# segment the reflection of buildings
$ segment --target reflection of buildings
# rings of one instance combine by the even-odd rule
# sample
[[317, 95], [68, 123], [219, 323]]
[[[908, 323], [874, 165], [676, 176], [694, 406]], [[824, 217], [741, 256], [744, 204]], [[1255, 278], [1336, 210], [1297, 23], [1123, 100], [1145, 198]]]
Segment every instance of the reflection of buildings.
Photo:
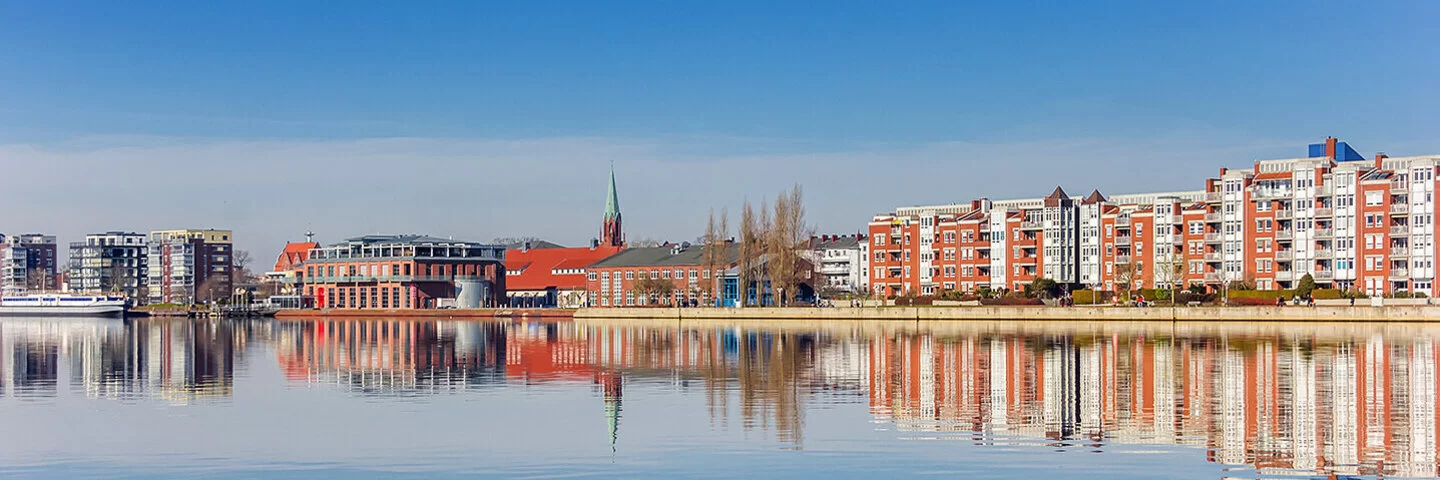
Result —
[[237, 324], [230, 322], [177, 320], [137, 320], [129, 323], [114, 319], [67, 319], [7, 319], [0, 323], [0, 394], [27, 395], [54, 395], [66, 381], [76, 389], [91, 397], [114, 398], [152, 397], [181, 402], [211, 396], [227, 396], [231, 393], [236, 355], [248, 338], [247, 333], [237, 331]]
[[660, 380], [705, 386], [713, 415], [722, 417], [737, 406], [746, 428], [773, 429], [782, 441], [798, 444], [802, 416], [801, 397], [812, 390], [809, 378], [813, 363], [813, 335], [745, 332], [730, 329], [696, 330], [657, 329], [619, 326], [584, 326], [571, 322], [442, 322], [418, 320], [328, 320], [279, 323], [275, 333], [280, 366], [291, 380], [342, 385], [358, 392], [375, 393], [452, 391], [508, 381], [526, 383], [569, 382], [594, 384], [605, 403], [606, 416], [612, 430], [618, 428], [623, 382], [631, 380]]
[[876, 416], [893, 421], [903, 430], [980, 432], [998, 442], [1013, 434], [1077, 445], [1093, 441], [1206, 445], [1214, 462], [1253, 466], [1262, 472], [1319, 471], [1341, 474], [1431, 476], [1437, 474], [1436, 341], [1427, 337], [1388, 343], [1381, 338], [1321, 345], [1307, 338], [1132, 338], [1117, 336], [1069, 337], [975, 335], [939, 343], [925, 335], [881, 337], [870, 342], [871, 410]]

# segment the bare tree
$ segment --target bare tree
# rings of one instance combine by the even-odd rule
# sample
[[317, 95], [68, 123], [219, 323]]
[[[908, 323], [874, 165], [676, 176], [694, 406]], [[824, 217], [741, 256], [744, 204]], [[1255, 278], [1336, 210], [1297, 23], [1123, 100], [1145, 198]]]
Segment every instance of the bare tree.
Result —
[[236, 249], [233, 254], [232, 263], [234, 270], [248, 273], [248, 268], [252, 261], [252, 256], [248, 250], [240, 250]]
[[1123, 299], [1128, 301], [1134, 282], [1138, 277], [1138, 270], [1132, 262], [1115, 264], [1115, 279], [1117, 299]]
[[754, 269], [760, 254], [759, 223], [752, 205], [749, 200], [745, 200], [742, 209], [739, 229], [740, 233], [738, 268], [740, 295], [740, 303], [743, 307], [748, 301], [748, 293], [751, 287], [755, 282], [755, 274]]
[[[717, 226], [713, 207], [709, 213], [705, 232], [700, 241], [702, 248], [702, 268], [707, 272], [713, 273], [716, 268], [718, 263], [717, 242]], [[713, 295], [714, 291], [714, 276], [712, 275], [710, 281], [705, 282], [701, 287], [703, 292]]]
[[768, 200], [762, 198], [759, 210], [759, 217], [757, 222], [756, 239], [756, 252], [765, 259], [764, 263], [757, 262], [757, 302], [763, 305], [764, 301], [764, 291], [768, 286], [773, 294], [774, 282], [767, 265], [771, 260], [769, 256], [771, 252], [772, 233], [774, 229]]
[[[719, 222], [716, 233], [718, 246], [717, 250], [718, 266], [722, 269], [729, 266], [730, 261], [728, 240], [729, 236], [728, 210], [722, 206]], [[720, 271], [713, 271], [711, 276], [712, 292], [712, 296], [710, 300], [713, 304], [720, 296]]]
[[1175, 298], [1175, 294], [1178, 289], [1177, 284], [1183, 282], [1187, 263], [1186, 255], [1182, 252], [1174, 252], [1163, 258], [1157, 259], [1155, 267], [1156, 281], [1168, 289], [1170, 295], [1171, 303], [1174, 304]]
[[[223, 283], [219, 275], [209, 275], [204, 282], [196, 286], [194, 294], [196, 295], [192, 303], [204, 303], [214, 301], [222, 298], [226, 298], [229, 292], [224, 291]], [[173, 303], [184, 303], [186, 302], [177, 301]]]

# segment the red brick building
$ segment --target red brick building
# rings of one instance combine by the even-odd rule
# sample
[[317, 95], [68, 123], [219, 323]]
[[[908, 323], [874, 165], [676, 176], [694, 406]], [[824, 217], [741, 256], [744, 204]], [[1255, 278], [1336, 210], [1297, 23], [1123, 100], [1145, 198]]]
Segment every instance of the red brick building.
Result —
[[341, 243], [311, 249], [306, 260], [297, 268], [296, 282], [304, 286], [303, 294], [314, 298], [318, 309], [414, 309], [437, 308], [454, 301], [461, 307], [495, 307], [504, 305], [506, 282], [503, 246], [415, 235], [369, 235], [347, 239]]

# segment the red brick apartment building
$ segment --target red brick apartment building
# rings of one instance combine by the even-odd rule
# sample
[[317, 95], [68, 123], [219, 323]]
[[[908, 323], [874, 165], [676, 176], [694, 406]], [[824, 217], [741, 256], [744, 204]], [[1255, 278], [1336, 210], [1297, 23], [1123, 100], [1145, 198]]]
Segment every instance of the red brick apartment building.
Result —
[[871, 292], [883, 296], [991, 289], [1017, 290], [1040, 277], [1071, 286], [1115, 291], [1119, 282], [1142, 288], [1201, 284], [1213, 290], [1238, 281], [1264, 290], [1291, 288], [1308, 273], [1321, 287], [1351, 289], [1373, 295], [1405, 291], [1435, 295], [1435, 194], [1440, 155], [1393, 158], [1380, 153], [1368, 160], [1345, 143], [1332, 138], [1310, 146], [1306, 157], [1254, 161], [1250, 169], [1220, 169], [1218, 176], [1204, 180], [1202, 190], [1106, 196], [1098, 191], [1073, 197], [1060, 188], [1041, 198], [993, 201], [985, 198], [959, 204], [907, 207], [871, 218], [867, 231], [870, 237], [866, 259]]

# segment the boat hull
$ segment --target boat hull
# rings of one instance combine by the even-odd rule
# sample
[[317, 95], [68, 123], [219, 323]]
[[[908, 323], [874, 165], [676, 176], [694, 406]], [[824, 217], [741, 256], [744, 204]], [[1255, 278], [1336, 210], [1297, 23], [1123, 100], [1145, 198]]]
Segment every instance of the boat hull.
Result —
[[18, 306], [0, 305], [0, 317], [19, 316], [29, 317], [40, 316], [95, 316], [99, 317], [112, 316], [124, 316], [125, 306], [115, 305], [56, 306]]

